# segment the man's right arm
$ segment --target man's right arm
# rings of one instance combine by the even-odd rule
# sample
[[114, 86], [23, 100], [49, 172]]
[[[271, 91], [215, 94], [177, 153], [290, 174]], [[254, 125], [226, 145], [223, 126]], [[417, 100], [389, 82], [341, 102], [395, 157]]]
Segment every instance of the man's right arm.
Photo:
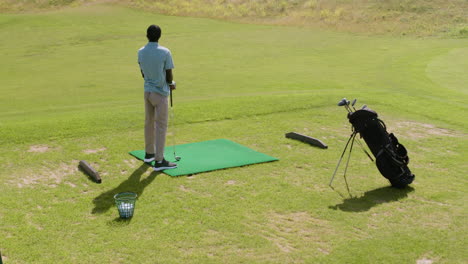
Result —
[[166, 82], [168, 83], [172, 83], [173, 79], [172, 69], [167, 69], [166, 72]]
[[141, 68], [141, 66], [139, 62], [140, 69], [142, 76], [142, 78], [144, 78], [144, 74]]

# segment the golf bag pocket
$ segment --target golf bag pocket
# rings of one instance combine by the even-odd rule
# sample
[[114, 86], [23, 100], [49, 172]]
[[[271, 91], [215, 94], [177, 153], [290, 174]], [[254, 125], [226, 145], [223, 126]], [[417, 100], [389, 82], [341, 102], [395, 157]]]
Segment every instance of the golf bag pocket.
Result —
[[406, 166], [409, 162], [409, 157], [408, 157], [406, 148], [401, 144], [399, 142], [395, 135], [392, 133], [390, 133], [389, 136], [391, 144], [394, 150], [395, 158], [400, 161], [403, 162]]
[[[396, 152], [388, 148], [389, 146], [383, 148], [376, 157], [376, 165], [380, 173], [386, 178], [387, 178], [394, 187], [404, 187], [409, 184], [413, 181], [415, 177], [411, 172], [407, 165], [408, 163], [408, 158], [406, 155], [403, 157], [397, 155]], [[399, 145], [401, 153], [406, 152], [406, 150], [403, 145]]]

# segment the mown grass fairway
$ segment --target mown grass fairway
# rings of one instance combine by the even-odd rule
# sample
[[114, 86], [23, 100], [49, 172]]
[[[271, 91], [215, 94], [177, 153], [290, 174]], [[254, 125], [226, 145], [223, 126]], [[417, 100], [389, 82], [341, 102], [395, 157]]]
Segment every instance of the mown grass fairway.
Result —
[[[359, 36], [300, 28], [227, 23], [214, 20], [164, 16], [112, 6], [92, 5], [35, 14], [0, 14], [0, 146], [0, 249], [4, 263], [463, 263], [468, 260], [466, 248], [467, 127], [468, 39], [423, 39]], [[177, 90], [174, 95], [175, 125], [177, 144], [226, 138], [280, 159], [275, 162], [175, 178], [156, 173], [127, 154], [129, 150], [143, 149], [143, 118], [142, 81], [136, 59], [137, 50], [146, 43], [145, 29], [151, 23], [158, 23], [164, 29], [160, 44], [170, 48], [174, 56]], [[358, 98], [358, 106], [365, 104], [376, 111], [407, 148], [411, 159], [410, 167], [416, 175], [415, 183], [405, 190], [394, 190], [357, 146], [354, 150], [348, 174], [353, 198], [342, 198], [328, 187], [328, 182], [350, 132], [345, 110], [335, 105], [343, 97]], [[115, 193], [129, 190], [139, 193], [134, 219], [130, 221], [120, 221], [112, 198]], [[322, 139], [330, 148], [323, 150], [284, 138], [284, 133], [294, 131]], [[101, 174], [104, 183], [97, 185], [77, 170], [78, 160], [88, 160]], [[345, 192], [343, 179], [339, 176], [334, 184], [341, 192]]]

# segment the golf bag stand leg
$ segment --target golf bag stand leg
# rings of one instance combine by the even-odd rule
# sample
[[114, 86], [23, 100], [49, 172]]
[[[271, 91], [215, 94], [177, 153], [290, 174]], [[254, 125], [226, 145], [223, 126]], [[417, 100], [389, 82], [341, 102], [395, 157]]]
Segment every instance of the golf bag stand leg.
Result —
[[[339, 167], [346, 151], [348, 148], [349, 143], [354, 140], [357, 133], [354, 131], [351, 135], [347, 142], [343, 151], [338, 162], [333, 174], [330, 180], [329, 185], [333, 190], [332, 183]], [[347, 166], [348, 166], [351, 153], [351, 148], [349, 154], [345, 171], [344, 176], [348, 191], [349, 193], [349, 187], [348, 187], [345, 175], [346, 175]], [[351, 147], [352, 149], [353, 144], [352, 142]]]
[[349, 186], [347, 180], [346, 175], [349, 164], [350, 159], [353, 148], [354, 143], [357, 133], [354, 133], [354, 134], [351, 141], [351, 145], [349, 151], [348, 157], [345, 169], [343, 175], [347, 190], [350, 197], [352, 196], [350, 192]]

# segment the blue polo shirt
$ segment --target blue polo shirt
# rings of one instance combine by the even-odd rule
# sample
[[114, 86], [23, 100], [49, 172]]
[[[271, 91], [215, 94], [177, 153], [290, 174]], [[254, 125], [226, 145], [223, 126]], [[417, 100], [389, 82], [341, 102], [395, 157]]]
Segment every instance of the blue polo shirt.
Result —
[[166, 70], [174, 68], [172, 57], [170, 50], [160, 45], [156, 42], [148, 42], [148, 44], [141, 48], [138, 52], [138, 62], [142, 71], [144, 75], [144, 92], [156, 92], [161, 94], [165, 96], [169, 96], [169, 87], [166, 81]]

